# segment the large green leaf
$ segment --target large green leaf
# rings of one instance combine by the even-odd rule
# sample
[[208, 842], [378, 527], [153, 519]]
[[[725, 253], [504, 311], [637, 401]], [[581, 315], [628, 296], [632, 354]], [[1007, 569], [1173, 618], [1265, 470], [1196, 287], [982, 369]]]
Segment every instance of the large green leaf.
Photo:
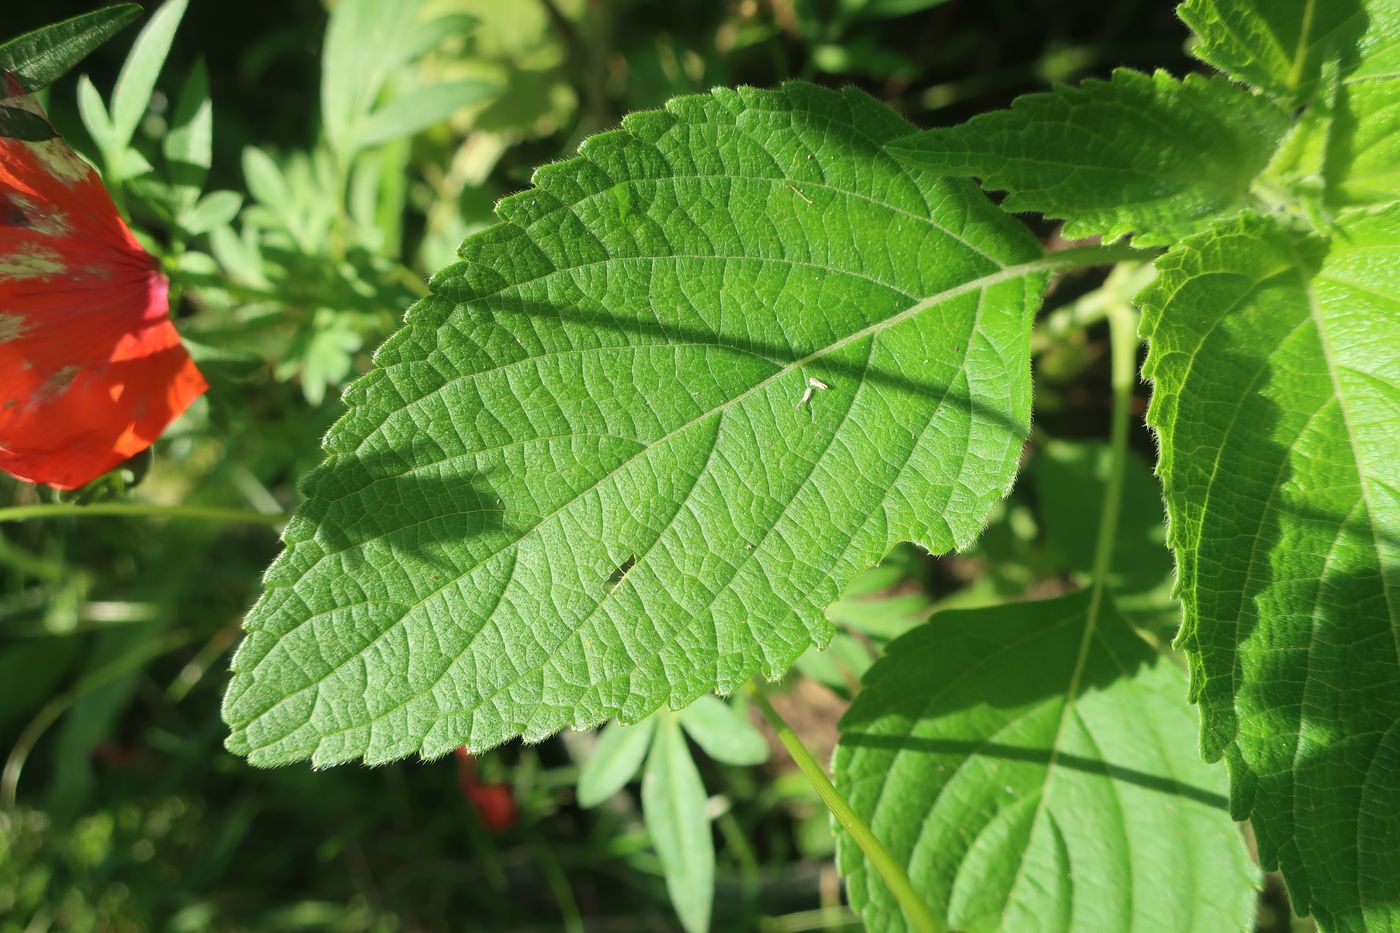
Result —
[[[926, 903], [958, 931], [1224, 931], [1248, 928], [1254, 911], [1253, 868], [1226, 807], [1224, 772], [1201, 763], [1192, 740], [1196, 720], [1186, 703], [1184, 675], [1134, 634], [1106, 597], [1097, 603], [1089, 590], [1056, 599], [942, 613], [893, 642], [863, 679], [864, 687], [845, 716], [834, 766], [837, 785], [905, 869]], [[849, 897], [872, 931], [907, 929], [897, 903], [848, 837], [838, 839], [838, 866], [848, 880]]]
[[1151, 75], [1119, 68], [1109, 81], [1090, 80], [1077, 87], [1059, 86], [1053, 92], [1021, 96], [1008, 110], [983, 113], [957, 126], [927, 130], [891, 145], [897, 157], [941, 174], [979, 176], [988, 187], [1009, 190], [1003, 207], [1013, 211], [1035, 211], [1068, 221], [1065, 235], [1075, 238], [1102, 235], [1112, 239], [1134, 232], [1138, 243], [1168, 243], [1198, 229], [1211, 218], [1232, 215], [1248, 205], [1252, 181], [1267, 165], [1290, 122], [1280, 107], [1223, 79], [1192, 75], [1181, 81], [1161, 71]]
[[709, 690], [732, 691], [757, 672], [773, 677], [832, 631], [822, 612], [851, 578], [906, 538], [938, 553], [971, 542], [1012, 479], [1029, 419], [1029, 325], [1055, 257], [1044, 257], [1028, 234], [967, 184], [898, 165], [882, 148], [909, 125], [867, 95], [791, 84], [780, 91], [720, 90], [626, 118], [623, 129], [591, 138], [577, 158], [538, 171], [534, 188], [500, 203], [501, 224], [472, 238], [377, 356], [377, 368], [346, 391], [351, 410], [327, 436], [328, 461], [305, 482], [306, 503], [285, 530], [287, 549], [267, 573], [265, 594], [249, 616], [225, 705], [232, 749], [263, 765], [309, 757], [319, 764], [445, 753], [465, 742], [478, 751], [517, 735], [537, 740], [567, 725], [585, 729], [612, 715], [633, 722], [665, 703], [679, 708]]
[[1386, 7], [1393, 10], [1394, 0], [1372, 0], [1367, 5], [1360, 0], [1184, 0], [1177, 12], [1199, 37], [1194, 54], [1238, 80], [1247, 82], [1293, 104], [1305, 103], [1311, 95], [1328, 60], [1353, 54], [1367, 23], [1369, 12]]
[[1313, 912], [1329, 929], [1400, 929], [1400, 600], [1400, 501], [1395, 444], [1400, 417], [1400, 208], [1345, 214], [1328, 243], [1297, 239], [1272, 220], [1249, 216], [1191, 239], [1159, 260], [1159, 279], [1142, 296], [1150, 355], [1143, 372], [1155, 383], [1149, 418], [1159, 435], [1171, 544], [1176, 554], [1185, 620], [1179, 643], [1191, 655], [1191, 694], [1201, 707], [1204, 754], [1230, 761], [1234, 815], [1252, 819], [1266, 867], [1281, 866], [1298, 912]]

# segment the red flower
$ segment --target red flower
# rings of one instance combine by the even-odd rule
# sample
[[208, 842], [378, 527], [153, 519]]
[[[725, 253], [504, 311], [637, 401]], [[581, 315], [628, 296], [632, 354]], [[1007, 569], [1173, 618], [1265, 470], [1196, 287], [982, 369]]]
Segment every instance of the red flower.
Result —
[[[40, 143], [0, 137], [0, 469], [26, 481], [70, 489], [88, 483], [149, 446], [208, 386], [183, 346], [168, 314], [168, 282], [123, 222], [95, 172], [58, 137]], [[8, 106], [43, 114], [29, 97], [20, 97], [14, 76], [3, 74]]]
[[517, 823], [518, 811], [512, 788], [508, 785], [484, 784], [477, 778], [474, 758], [464, 745], [455, 750], [458, 761], [458, 782], [463, 795], [476, 811], [483, 824], [489, 832], [498, 833], [512, 828]]

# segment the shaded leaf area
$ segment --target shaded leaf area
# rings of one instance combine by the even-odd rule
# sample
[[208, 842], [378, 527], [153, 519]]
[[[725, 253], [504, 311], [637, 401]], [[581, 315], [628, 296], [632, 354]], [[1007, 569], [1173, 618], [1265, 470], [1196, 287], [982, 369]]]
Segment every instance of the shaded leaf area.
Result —
[[1393, 929], [1400, 925], [1400, 559], [1400, 496], [1395, 481], [1395, 431], [1400, 409], [1400, 209], [1344, 214], [1328, 242], [1296, 238], [1270, 219], [1248, 216], [1188, 240], [1158, 261], [1159, 279], [1141, 295], [1150, 353], [1143, 372], [1155, 385], [1148, 419], [1158, 433], [1170, 524], [1185, 618], [1179, 644], [1191, 658], [1191, 696], [1201, 706], [1203, 750], [1209, 759], [1228, 758], [1234, 815], [1252, 819], [1265, 867], [1281, 867], [1299, 913], [1312, 912], [1329, 930]]
[[[1180, 610], [1171, 592], [1174, 576], [1171, 557], [1165, 543], [1161, 490], [1146, 461], [1130, 450], [1125, 468], [1120, 517], [1107, 585], [1119, 611], [1134, 624], [1170, 640], [1180, 623]], [[1065, 567], [1088, 581], [1093, 569], [1095, 546], [1100, 524], [1104, 493], [1111, 467], [1111, 449], [1104, 443], [1047, 439], [1027, 468], [1034, 489], [1047, 543]]]
[[1029, 419], [1029, 323], [1046, 282], [1035, 241], [967, 184], [896, 164], [882, 149], [910, 126], [863, 93], [792, 84], [777, 92], [746, 89], [678, 99], [587, 142], [578, 158], [539, 170], [533, 188], [500, 203], [501, 224], [472, 238], [377, 356], [377, 368], [345, 393], [352, 409], [327, 436], [328, 462], [305, 482], [306, 504], [285, 531], [287, 550], [268, 572], [266, 593], [250, 615], [225, 705], [232, 749], [263, 765], [309, 757], [319, 764], [487, 748], [519, 734], [535, 741], [565, 726], [589, 727], [612, 715], [633, 722], [665, 703], [679, 708], [708, 690], [732, 691], [756, 672], [773, 678], [832, 629], [821, 613], [850, 579], [904, 539], [938, 553], [971, 542], [1012, 477]]
[[1306, 103], [1314, 92], [1329, 61], [1355, 59], [1358, 39], [1363, 35], [1370, 16], [1393, 17], [1397, 6], [1392, 0], [1260, 0], [1186, 0], [1178, 8], [1178, 13], [1200, 40], [1192, 50], [1202, 60], [1217, 67], [1236, 80], [1247, 82], [1292, 105]]
[[1035, 211], [1067, 222], [1064, 233], [1071, 239], [1099, 235], [1114, 239], [1133, 233], [1138, 244], [1170, 243], [1213, 218], [1235, 214], [1249, 203], [1251, 182], [1267, 165], [1290, 122], [1284, 109], [1224, 79], [1190, 75], [1181, 81], [1161, 71], [1151, 75], [1118, 68], [1110, 81], [1088, 80], [1078, 87], [1060, 86], [1052, 92], [1018, 97], [1009, 110], [984, 113], [956, 126], [926, 130], [891, 144], [897, 157], [940, 174], [979, 176], [987, 187], [1009, 191], [1003, 205], [1009, 211]]
[[[1226, 810], [1225, 773], [1200, 762], [1192, 741], [1196, 719], [1184, 700], [1184, 676], [1136, 635], [1106, 597], [1097, 605], [1089, 590], [1056, 599], [944, 612], [891, 644], [885, 657], [872, 667], [844, 720], [834, 767], [838, 787], [901, 863], [928, 904], [956, 930], [1239, 930], [1251, 925], [1254, 874], [1242, 838]], [[871, 930], [896, 931], [908, 928], [895, 902], [848, 837], [838, 839], [838, 866], [847, 879], [849, 896]]]

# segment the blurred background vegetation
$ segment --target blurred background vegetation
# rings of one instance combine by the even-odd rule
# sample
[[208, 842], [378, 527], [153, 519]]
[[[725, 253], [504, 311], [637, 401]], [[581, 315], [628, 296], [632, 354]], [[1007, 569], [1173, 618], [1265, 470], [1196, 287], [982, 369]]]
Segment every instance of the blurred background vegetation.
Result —
[[[136, 55], [155, 67], [153, 88], [110, 94], [140, 26], [127, 29], [46, 96], [55, 125], [100, 168], [125, 212], [173, 277], [172, 310], [212, 389], [147, 456], [75, 496], [228, 506], [276, 516], [296, 505], [296, 480], [319, 460], [319, 439], [340, 411], [339, 387], [370, 365], [370, 354], [465, 236], [491, 223], [493, 202], [627, 112], [717, 85], [772, 85], [790, 78], [862, 86], [921, 125], [951, 124], [1054, 81], [1106, 75], [1116, 65], [1191, 71], [1183, 28], [1163, 0], [340, 0], [201, 0], [149, 27]], [[89, 517], [0, 524], [0, 747], [6, 758], [0, 801], [0, 930], [662, 930], [697, 924], [696, 901], [711, 897], [700, 869], [663, 865], [651, 841], [669, 828], [643, 814], [637, 774], [650, 747], [669, 738], [696, 766], [701, 783], [664, 790], [711, 819], [714, 847], [714, 929], [796, 931], [855, 928], [830, 861], [833, 841], [823, 807], [738, 701], [710, 702], [638, 729], [558, 737], [481, 756], [367, 768], [254, 770], [223, 751], [218, 706], [239, 624], [278, 545], [271, 524]], [[1108, 406], [1102, 309], [1136, 290], [1131, 272], [1059, 282], [1036, 337], [1038, 427], [1022, 481], [973, 552], [940, 560], [898, 549], [830, 611], [841, 632], [826, 652], [809, 652], [773, 699], [818, 755], [829, 754], [846, 699], [881, 644], [945, 606], [1067, 591], [1088, 571]], [[1128, 489], [1120, 602], [1148, 635], [1166, 641], [1177, 622], [1146, 435]], [[0, 39], [95, 7], [93, 3], [8, 4]], [[52, 501], [53, 493], [0, 479], [0, 506]], [[1275, 890], [1261, 905], [1262, 929], [1288, 929], [1286, 907]], [[1052, 245], [1056, 230], [1027, 218]]]

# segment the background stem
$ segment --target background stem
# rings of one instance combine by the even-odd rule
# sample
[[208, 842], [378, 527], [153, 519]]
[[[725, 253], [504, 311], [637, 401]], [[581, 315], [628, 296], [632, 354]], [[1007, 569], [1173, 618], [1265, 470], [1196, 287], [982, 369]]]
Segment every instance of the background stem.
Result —
[[1112, 410], [1110, 432], [1110, 466], [1104, 493], [1100, 525], [1097, 537], [1093, 570], [1094, 594], [1090, 611], [1092, 618], [1095, 614], [1111, 570], [1122, 501], [1122, 494], [1126, 467], [1131, 400], [1137, 372], [1137, 313], [1129, 304], [1115, 301], [1106, 314], [1109, 325], [1111, 361]]
[[275, 525], [285, 523], [290, 516], [282, 513], [266, 513], [231, 508], [189, 505], [165, 505], [137, 502], [105, 502], [86, 505], [70, 503], [50, 503], [0, 508], [0, 523], [6, 522], [57, 517], [94, 516], [118, 516], [176, 518], [233, 523], [251, 523]]
[[763, 690], [755, 684], [750, 691], [752, 698], [795, 763], [840, 825], [848, 832], [899, 902], [912, 929], [925, 933], [946, 933], [947, 928], [933, 913], [916, 892], [906, 872], [830, 780], [822, 766], [818, 763], [791, 728], [772, 706]]

